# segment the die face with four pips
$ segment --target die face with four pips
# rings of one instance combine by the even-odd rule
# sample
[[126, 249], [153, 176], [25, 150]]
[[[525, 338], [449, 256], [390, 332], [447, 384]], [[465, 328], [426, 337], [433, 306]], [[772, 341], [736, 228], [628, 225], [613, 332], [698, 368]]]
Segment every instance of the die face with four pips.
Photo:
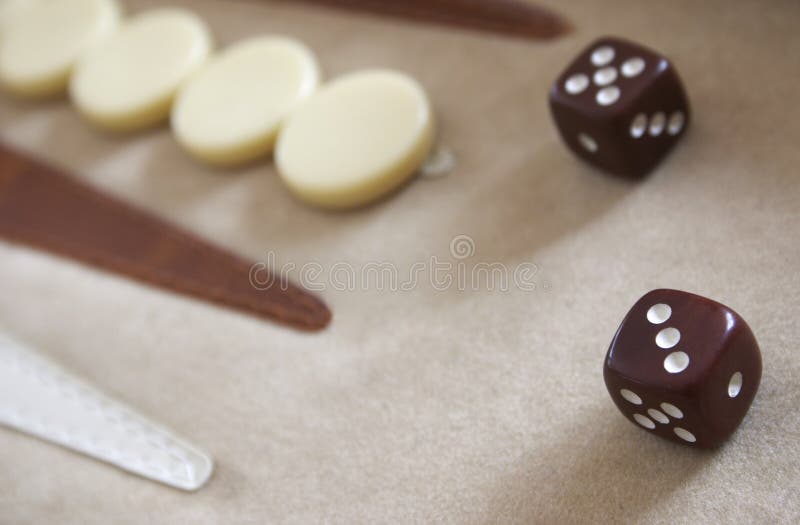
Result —
[[604, 365], [604, 379], [612, 399], [623, 414], [638, 426], [667, 439], [702, 448], [712, 448], [721, 444], [739, 425], [749, 408], [758, 388], [761, 375], [761, 357], [758, 345], [750, 328], [738, 314], [724, 305], [700, 296], [681, 291], [660, 289], [648, 293], [635, 304], [622, 322], [609, 348]]
[[591, 164], [612, 173], [638, 179], [651, 171], [673, 147], [685, 131], [689, 122], [690, 108], [683, 86], [672, 64], [663, 56], [642, 46], [617, 38], [605, 37], [591, 44], [559, 77], [551, 89], [549, 99], [552, 114], [562, 138], [572, 151]]

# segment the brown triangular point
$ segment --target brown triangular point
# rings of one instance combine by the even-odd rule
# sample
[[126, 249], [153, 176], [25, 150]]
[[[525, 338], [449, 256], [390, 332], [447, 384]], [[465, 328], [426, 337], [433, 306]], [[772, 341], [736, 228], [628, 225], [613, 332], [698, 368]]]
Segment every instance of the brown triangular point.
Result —
[[571, 27], [566, 20], [552, 11], [525, 0], [302, 0], [306, 2], [412, 20], [419, 22], [440, 24], [455, 27], [489, 32], [505, 36], [512, 36], [535, 40], [546, 40], [556, 38], [570, 31]]
[[305, 330], [318, 330], [328, 326], [332, 314], [322, 301], [301, 288], [260, 271], [258, 277], [259, 286], [251, 285], [251, 263], [198, 237], [89, 186], [56, 168], [38, 161], [5, 145], [0, 144], [0, 238], [44, 250], [175, 292], [229, 307]]

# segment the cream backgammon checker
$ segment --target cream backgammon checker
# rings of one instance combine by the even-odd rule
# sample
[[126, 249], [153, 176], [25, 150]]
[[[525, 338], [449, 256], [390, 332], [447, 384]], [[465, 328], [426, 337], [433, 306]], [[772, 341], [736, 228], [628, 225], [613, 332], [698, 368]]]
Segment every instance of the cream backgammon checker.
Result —
[[96, 390], [23, 344], [0, 334], [0, 425], [7, 426], [68, 448], [136, 474], [183, 490], [194, 491], [203, 486], [212, 474], [213, 462], [208, 456], [163, 428]]
[[10, 24], [13, 18], [14, 18], [39, 0], [0, 0], [0, 37], [2, 34], [3, 28]]
[[112, 36], [79, 60], [70, 83], [70, 92], [76, 107], [89, 120], [103, 128], [121, 131], [135, 130], [162, 122], [169, 114], [175, 94], [186, 79], [205, 63], [212, 49], [212, 39], [206, 24], [192, 12], [178, 8], [158, 8], [139, 14], [126, 23]]
[[306, 202], [325, 208], [342, 209], [365, 205], [390, 193], [414, 175], [429, 154], [434, 141], [435, 128], [433, 112], [427, 95], [419, 83], [405, 74], [388, 70], [371, 70], [345, 75], [324, 86], [290, 115], [278, 139], [276, 150], [276, 162], [280, 175], [293, 193]]
[[172, 125], [176, 138], [184, 148], [197, 158], [214, 165], [230, 166], [248, 162], [271, 153], [280, 126], [288, 113], [317, 89], [320, 81], [320, 69], [312, 51], [300, 42], [289, 38], [274, 36], [255, 37], [236, 44], [214, 58], [181, 89], [172, 111]]
[[0, 81], [7, 89], [19, 95], [33, 97], [47, 96], [62, 93], [66, 88], [75, 63], [86, 52], [97, 45], [117, 29], [120, 18], [120, 8], [115, 0], [60, 0], [56, 1], [30, 0], [26, 3], [16, 0], [5, 0], [0, 6], [0, 27], [2, 38], [0, 48]]

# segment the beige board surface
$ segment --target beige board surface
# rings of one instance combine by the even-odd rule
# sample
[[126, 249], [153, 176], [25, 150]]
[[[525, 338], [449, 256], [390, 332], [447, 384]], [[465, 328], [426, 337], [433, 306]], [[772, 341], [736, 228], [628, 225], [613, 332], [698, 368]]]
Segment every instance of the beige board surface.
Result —
[[[800, 183], [796, 143], [800, 124], [791, 111], [798, 92], [800, 6], [796, 1], [545, 2], [568, 16], [577, 31], [554, 43], [532, 43], [323, 10], [303, 3], [183, 1], [207, 20], [222, 45], [268, 31], [291, 35], [316, 50], [329, 78], [366, 67], [390, 67], [409, 72], [427, 89], [440, 118], [442, 139], [458, 157], [458, 168], [445, 178], [416, 180], [388, 200], [357, 212], [330, 214], [294, 201], [268, 161], [229, 175], [201, 167], [180, 149], [166, 128], [126, 138], [98, 134], [66, 102], [35, 105], [0, 99], [0, 136], [78, 173], [79, 177], [247, 256], [267, 261], [272, 250], [277, 264], [317, 262], [325, 269], [323, 295], [335, 311], [332, 326], [321, 334], [306, 335], [166, 293], [5, 243], [0, 244], [0, 322], [103, 390], [175, 429], [214, 456], [218, 467], [206, 488], [188, 497], [10, 431], [0, 430], [0, 506], [3, 522], [72, 524], [215, 523], [796, 523], [800, 512], [800, 410], [797, 306], [800, 302]], [[601, 374], [603, 355], [623, 315], [642, 294], [661, 285], [700, 293], [735, 308], [753, 328], [765, 358], [761, 389], [741, 428], [720, 451], [702, 453], [654, 438], [619, 414], [605, 391]], [[546, 92], [562, 68], [590, 41], [602, 34], [619, 34], [661, 50], [673, 60], [686, 85], [695, 112], [685, 140], [648, 179], [632, 184], [604, 176], [576, 160], [560, 142], [547, 110]], [[403, 272], [433, 256], [451, 264], [500, 263], [510, 269], [535, 263], [535, 291], [435, 290], [424, 273], [412, 291], [346, 290], [327, 276], [338, 261], [358, 267], [387, 261]], [[158, 5], [157, 1], [126, 1], [131, 12]]]

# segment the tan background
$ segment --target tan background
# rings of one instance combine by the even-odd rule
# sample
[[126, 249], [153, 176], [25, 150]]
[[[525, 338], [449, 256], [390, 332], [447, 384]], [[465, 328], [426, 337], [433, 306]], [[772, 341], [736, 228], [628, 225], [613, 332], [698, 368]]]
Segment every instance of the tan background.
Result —
[[[416, 181], [389, 201], [362, 211], [338, 215], [319, 212], [293, 201], [267, 162], [233, 174], [209, 171], [186, 158], [164, 129], [123, 139], [104, 136], [87, 127], [65, 101], [29, 105], [0, 98], [1, 137], [74, 171], [82, 178], [256, 260], [274, 250], [279, 262], [362, 265], [371, 261], [393, 262], [403, 271], [433, 255], [450, 262], [449, 243], [456, 234], [473, 237], [478, 253], [466, 262], [536, 263], [537, 291], [436, 291], [426, 282], [407, 292], [324, 290], [336, 316], [331, 328], [317, 335], [303, 334], [162, 292], [39, 253], [0, 243], [0, 323], [71, 369], [194, 441], [216, 457], [217, 470], [207, 487], [192, 496], [160, 486], [7, 430], [0, 430], [0, 524], [282, 523], [573, 523], [589, 521], [643, 523], [797, 523], [800, 518], [800, 363], [798, 359], [800, 283], [800, 195], [797, 102], [800, 91], [800, 3], [793, 1], [572, 2], [559, 6], [579, 30], [556, 43], [531, 43], [313, 8], [305, 5], [203, 0], [187, 2], [209, 21], [221, 45], [265, 31], [296, 35], [317, 50], [328, 76], [371, 66], [391, 66], [411, 72], [428, 88], [441, 116], [444, 142], [458, 154], [459, 168], [445, 179]], [[699, 452], [654, 438], [626, 421], [611, 403], [600, 375], [604, 352], [621, 318], [640, 295], [662, 285], [696, 292], [729, 304], [747, 318], [762, 346], [765, 373], [757, 399], [739, 431], [717, 452]], [[687, 86], [696, 114], [690, 133], [662, 167], [641, 183], [627, 183], [599, 174], [576, 161], [560, 143], [544, 102], [551, 80], [592, 38], [607, 33], [631, 37], [671, 56]], [[126, 1], [132, 12], [163, 2]]]

